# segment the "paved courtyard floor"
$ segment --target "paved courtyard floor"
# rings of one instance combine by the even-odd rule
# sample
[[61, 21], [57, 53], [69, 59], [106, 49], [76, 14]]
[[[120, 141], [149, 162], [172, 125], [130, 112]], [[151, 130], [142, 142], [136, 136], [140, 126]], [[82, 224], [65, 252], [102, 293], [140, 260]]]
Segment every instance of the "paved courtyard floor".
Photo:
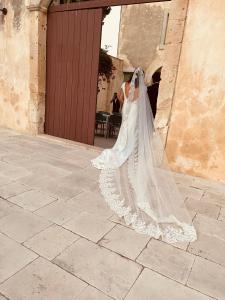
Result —
[[96, 147], [105, 148], [112, 148], [114, 145], [116, 141], [116, 138], [107, 138], [100, 136], [95, 136], [94, 143], [94, 144]]
[[98, 171], [91, 167], [89, 161], [98, 154], [98, 150], [56, 139], [44, 137], [30, 137], [6, 130], [0, 130], [0, 300], [113, 300], [188, 300], [225, 299], [225, 188], [223, 184], [183, 175], [176, 174], [176, 180], [181, 191], [184, 195], [198, 232], [198, 240], [191, 244], [179, 244], [172, 246], [160, 241], [137, 234], [116, 217], [103, 201], [98, 188]]

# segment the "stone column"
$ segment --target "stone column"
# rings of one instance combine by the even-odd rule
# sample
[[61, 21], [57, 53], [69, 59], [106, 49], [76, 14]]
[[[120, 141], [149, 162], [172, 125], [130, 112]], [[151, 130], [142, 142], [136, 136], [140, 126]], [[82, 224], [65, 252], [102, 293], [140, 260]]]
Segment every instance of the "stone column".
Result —
[[30, 37], [30, 79], [30, 99], [28, 111], [29, 117], [30, 132], [34, 134], [43, 133], [44, 131], [45, 109], [46, 80], [46, 43], [47, 21], [47, 8], [49, 4], [50, 0], [42, 0], [34, 1], [36, 0], [31, 0], [29, 4], [28, 8], [30, 12]]
[[176, 82], [177, 75], [180, 56], [182, 43], [185, 24], [187, 13], [188, 4], [189, 0], [172, 0], [170, 5], [170, 9], [169, 18], [166, 37], [165, 44], [164, 63], [163, 61], [162, 76], [161, 74], [162, 80], [160, 86], [158, 101], [157, 113], [156, 117], [155, 124], [161, 133], [164, 143], [166, 144], [167, 135], [170, 121], [170, 118], [173, 100]]

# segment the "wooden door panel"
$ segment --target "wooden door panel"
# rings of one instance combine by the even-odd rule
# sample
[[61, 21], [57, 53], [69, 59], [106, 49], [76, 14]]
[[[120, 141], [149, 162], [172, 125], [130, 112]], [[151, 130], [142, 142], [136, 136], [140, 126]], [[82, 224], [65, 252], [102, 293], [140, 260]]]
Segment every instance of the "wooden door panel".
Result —
[[47, 47], [47, 81], [45, 131], [48, 134], [77, 141], [82, 143], [93, 144], [94, 140], [94, 133], [96, 106], [99, 54], [101, 34], [102, 12], [101, 8], [89, 9], [55, 12], [49, 13], [48, 18]]

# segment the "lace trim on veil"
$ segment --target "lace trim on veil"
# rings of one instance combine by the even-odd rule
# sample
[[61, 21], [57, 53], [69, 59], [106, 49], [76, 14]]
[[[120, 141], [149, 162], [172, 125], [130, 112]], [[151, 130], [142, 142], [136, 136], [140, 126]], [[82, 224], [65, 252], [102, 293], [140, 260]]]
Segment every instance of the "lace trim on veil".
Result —
[[[196, 234], [195, 228], [191, 225], [184, 223], [179, 222], [174, 216], [170, 216], [170, 218], [164, 220], [160, 220], [161, 223], [175, 223], [181, 228], [177, 229], [170, 225], [168, 225], [162, 230], [159, 225], [151, 224], [147, 224], [139, 218], [137, 213], [132, 213], [131, 209], [132, 208], [124, 205], [125, 201], [120, 198], [120, 196], [116, 192], [116, 187], [114, 181], [114, 177], [117, 170], [107, 169], [102, 169], [100, 175], [99, 180], [99, 184], [101, 192], [105, 200], [109, 206], [119, 217], [123, 217], [125, 221], [126, 225], [130, 225], [135, 231], [141, 234], [145, 234], [151, 237], [158, 239], [162, 236], [162, 239], [168, 243], [185, 242], [191, 242], [197, 239]], [[152, 213], [147, 209], [146, 214]], [[147, 208], [142, 207], [143, 211]], [[155, 215], [152, 215], [153, 220]], [[97, 162], [94, 163], [97, 164]]]
[[[190, 242], [195, 241], [197, 237], [196, 232], [185, 206], [182, 198], [170, 173], [167, 168], [167, 162], [164, 169], [165, 150], [159, 135], [154, 128], [154, 124], [142, 70], [137, 68], [132, 79], [128, 100], [124, 102], [122, 123], [117, 141], [113, 148], [104, 150], [100, 156], [90, 162], [94, 167], [101, 170], [99, 180], [99, 186], [102, 194], [105, 200], [113, 211], [120, 217], [124, 218], [126, 224], [131, 226], [138, 233], [145, 234], [157, 239], [161, 238], [168, 243], [185, 242]], [[138, 91], [138, 98], [135, 98], [135, 91]], [[134, 87], [137, 83], [138, 88]]]

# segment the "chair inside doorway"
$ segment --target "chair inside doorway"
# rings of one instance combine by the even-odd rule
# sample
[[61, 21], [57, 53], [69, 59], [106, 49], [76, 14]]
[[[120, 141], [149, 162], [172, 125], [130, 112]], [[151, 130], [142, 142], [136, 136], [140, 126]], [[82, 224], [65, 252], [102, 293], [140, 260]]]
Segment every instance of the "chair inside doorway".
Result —
[[112, 114], [108, 112], [103, 111], [99, 111], [97, 112], [96, 113], [95, 134], [95, 144], [100, 147], [105, 148], [111, 148], [114, 144], [118, 136], [119, 131], [122, 121], [122, 117], [121, 113], [114, 113]]

